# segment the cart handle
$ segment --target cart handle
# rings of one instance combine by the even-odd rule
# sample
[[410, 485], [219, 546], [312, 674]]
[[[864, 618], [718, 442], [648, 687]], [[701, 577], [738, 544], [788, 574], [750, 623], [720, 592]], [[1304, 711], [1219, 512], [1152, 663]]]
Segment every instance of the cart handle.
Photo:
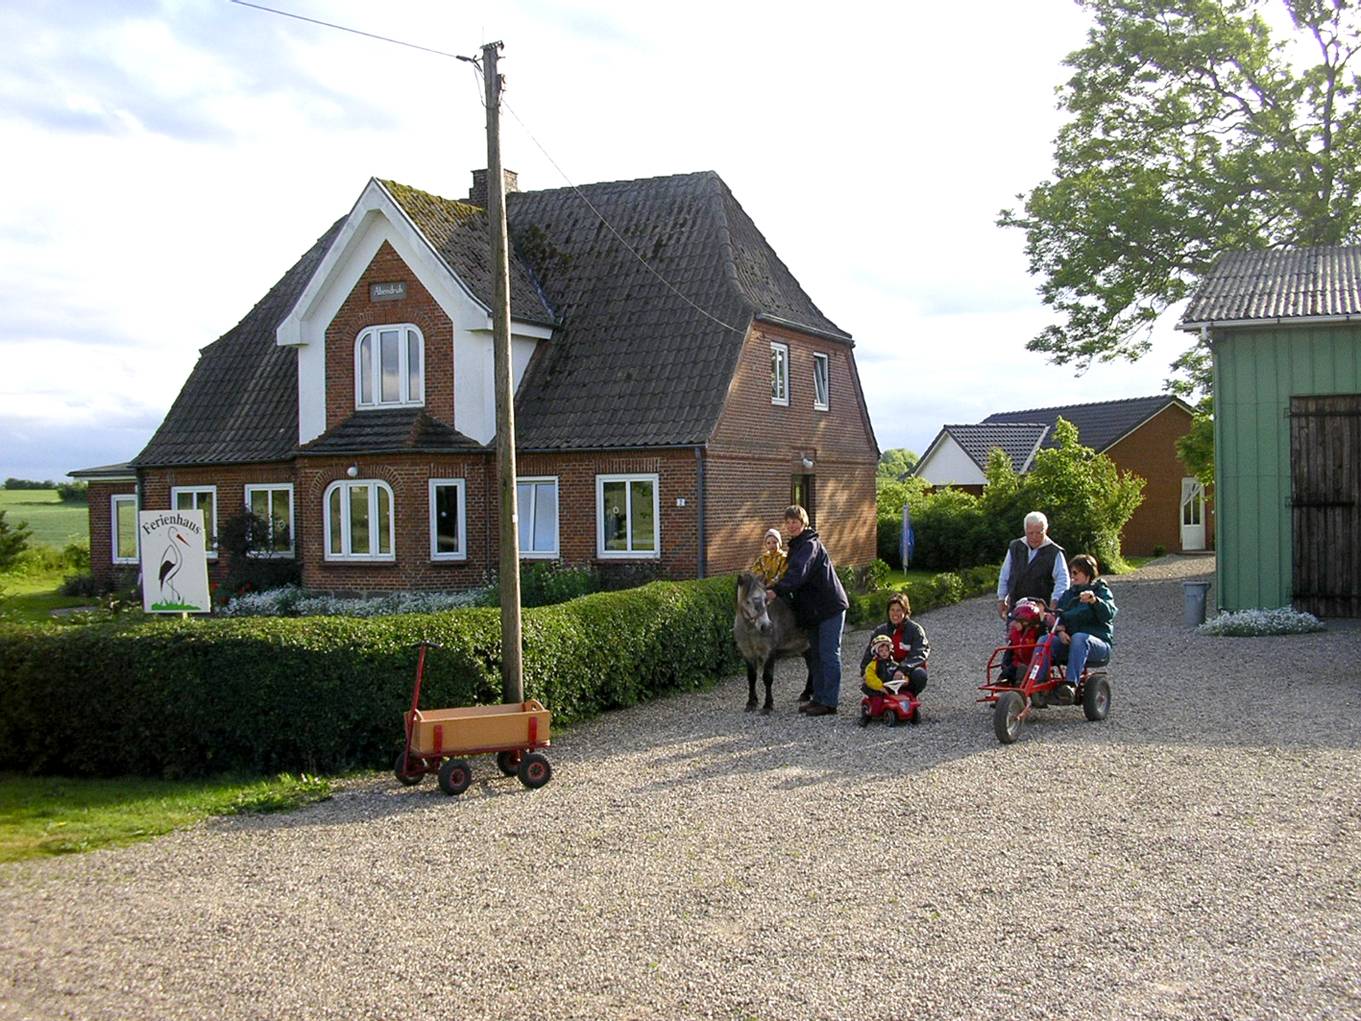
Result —
[[408, 647], [415, 649], [431, 648], [443, 650], [444, 646], [437, 642], [426, 639], [422, 639]]

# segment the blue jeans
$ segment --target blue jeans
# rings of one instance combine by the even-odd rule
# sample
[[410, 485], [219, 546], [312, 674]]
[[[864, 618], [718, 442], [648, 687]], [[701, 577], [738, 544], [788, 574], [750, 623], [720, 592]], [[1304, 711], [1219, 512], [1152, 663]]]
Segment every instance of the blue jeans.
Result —
[[841, 641], [846, 611], [842, 611], [816, 624], [807, 631], [810, 644], [811, 659], [814, 667], [813, 680], [813, 701], [834, 708], [838, 705], [841, 681]]
[[1062, 648], [1067, 651], [1059, 655], [1059, 662], [1067, 661], [1067, 682], [1076, 686], [1084, 668], [1104, 665], [1109, 662], [1111, 651], [1110, 645], [1101, 639], [1086, 633], [1079, 633], [1071, 636], [1071, 642]]

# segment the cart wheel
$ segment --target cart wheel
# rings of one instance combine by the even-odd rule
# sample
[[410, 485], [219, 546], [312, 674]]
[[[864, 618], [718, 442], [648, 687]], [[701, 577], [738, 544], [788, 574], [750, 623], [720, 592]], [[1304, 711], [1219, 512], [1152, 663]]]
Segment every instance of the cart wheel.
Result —
[[[409, 772], [405, 771], [408, 767], [407, 754], [403, 751], [398, 753], [394, 767], [394, 774], [397, 780], [405, 786], [413, 786], [421, 783], [425, 775], [425, 771], [421, 768], [414, 768]], [[417, 763], [422, 763], [421, 759], [413, 755], [410, 759], [410, 767], [416, 767]]]
[[518, 772], [518, 766], [522, 756], [522, 752], [510, 750], [499, 752], [496, 757], [496, 763], [502, 774], [508, 777], [516, 776]]
[[886, 706], [882, 712], [882, 717], [886, 726], [891, 727], [895, 727], [899, 725], [900, 721], [896, 712], [893, 708]]
[[1105, 676], [1100, 673], [1090, 676], [1085, 686], [1083, 697], [1083, 705], [1084, 713], [1088, 721], [1095, 722], [1105, 720], [1109, 714], [1111, 697], [1109, 684]]
[[472, 777], [471, 768], [466, 760], [456, 759], [449, 759], [441, 765], [438, 775], [439, 785], [444, 792], [451, 796], [461, 794], [470, 785]]
[[552, 775], [552, 768], [548, 759], [542, 754], [535, 752], [524, 753], [516, 772], [520, 781], [526, 788], [537, 789], [548, 783]]
[[872, 718], [868, 705], [862, 702], [859, 719], [859, 726], [864, 727], [868, 725]]
[[994, 712], [994, 728], [997, 739], [1003, 744], [1012, 744], [1018, 739], [1022, 725], [1021, 714], [1024, 708], [1024, 699], [1017, 691], [1001, 693], [997, 701]]

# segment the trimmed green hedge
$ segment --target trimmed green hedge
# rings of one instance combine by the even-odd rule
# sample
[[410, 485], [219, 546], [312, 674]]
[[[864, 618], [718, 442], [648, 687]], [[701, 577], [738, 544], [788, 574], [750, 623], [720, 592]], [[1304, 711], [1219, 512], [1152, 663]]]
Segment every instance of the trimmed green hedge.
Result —
[[[134, 626], [102, 625], [61, 628], [15, 625], [0, 626], [0, 767], [39, 772], [176, 775], [229, 770], [334, 772], [358, 766], [388, 767], [401, 738], [401, 714], [409, 705], [418, 642], [426, 638], [445, 646], [429, 653], [421, 705], [439, 707], [500, 702], [500, 626], [496, 609], [468, 609], [443, 613], [375, 618], [266, 618], [151, 621]], [[651, 584], [638, 589], [590, 595], [567, 603], [528, 610], [523, 617], [525, 690], [554, 710], [556, 723], [567, 723], [669, 691], [694, 689], [736, 669], [738, 662], [731, 637], [734, 578], [725, 576], [697, 582]]]
[[936, 608], [956, 603], [964, 599], [995, 591], [999, 566], [984, 565], [935, 575], [923, 581], [914, 580], [897, 589], [891, 587], [870, 593], [849, 595], [848, 623], [859, 626], [872, 627], [886, 620], [888, 597], [896, 591], [906, 591], [914, 616]]

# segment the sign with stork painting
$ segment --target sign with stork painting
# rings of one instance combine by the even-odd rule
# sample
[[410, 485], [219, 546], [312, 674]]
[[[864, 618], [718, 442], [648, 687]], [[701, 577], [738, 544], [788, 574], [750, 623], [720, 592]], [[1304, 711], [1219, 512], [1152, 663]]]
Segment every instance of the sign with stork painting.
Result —
[[211, 608], [207, 569], [204, 517], [203, 510], [179, 510], [141, 511], [138, 516], [144, 613], [208, 613]]

